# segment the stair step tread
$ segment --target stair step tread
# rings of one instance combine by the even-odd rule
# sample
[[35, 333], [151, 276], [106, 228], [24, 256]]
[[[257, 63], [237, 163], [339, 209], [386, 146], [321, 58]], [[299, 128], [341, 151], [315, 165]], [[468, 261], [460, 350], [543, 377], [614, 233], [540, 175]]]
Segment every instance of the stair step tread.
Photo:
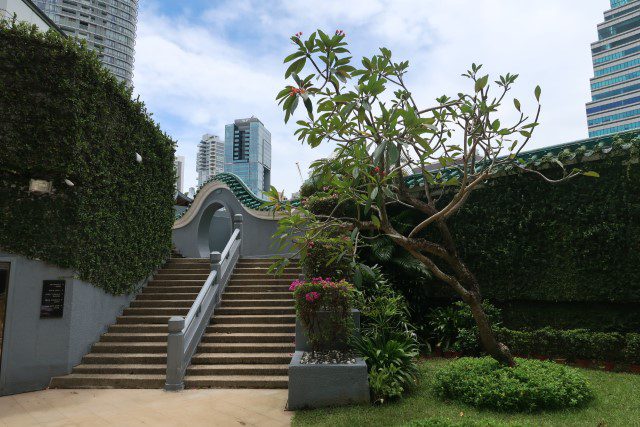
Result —
[[80, 379], [84, 378], [89, 379], [99, 379], [103, 378], [120, 379], [153, 379], [165, 381], [167, 375], [155, 374], [120, 374], [122, 373], [114, 374], [99, 374], [77, 373], [72, 373], [64, 376], [53, 377], [59, 379]]
[[250, 370], [254, 369], [259, 370], [270, 370], [277, 369], [288, 370], [289, 365], [285, 364], [229, 364], [227, 365], [193, 365], [189, 366], [188, 371], [195, 374], [200, 371], [205, 371], [213, 369], [218, 369], [231, 371], [236, 370]]

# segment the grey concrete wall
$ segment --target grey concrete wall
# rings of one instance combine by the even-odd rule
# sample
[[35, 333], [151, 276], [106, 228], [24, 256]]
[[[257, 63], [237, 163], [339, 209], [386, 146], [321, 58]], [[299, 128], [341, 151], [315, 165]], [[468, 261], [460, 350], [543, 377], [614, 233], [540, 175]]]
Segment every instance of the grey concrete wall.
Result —
[[[11, 262], [8, 291], [6, 319], [0, 369], [0, 395], [4, 395], [47, 388], [51, 377], [70, 373], [73, 366], [79, 364], [83, 356], [89, 352], [91, 346], [109, 326], [129, 303], [133, 296], [113, 296], [90, 284], [74, 278], [74, 272], [57, 267], [40, 261], [30, 260], [14, 254], [0, 252], [0, 262]], [[63, 318], [40, 319], [40, 309], [43, 280], [58, 280], [66, 280]]]
[[212, 251], [222, 252], [229, 240], [233, 231], [232, 228], [232, 221], [228, 212], [221, 210], [216, 211], [211, 219], [211, 224], [209, 230], [209, 246]]
[[215, 211], [221, 207], [225, 208], [231, 218], [236, 214], [243, 214], [243, 234], [241, 256], [246, 257], [267, 257], [276, 253], [276, 248], [271, 247], [272, 237], [278, 226], [278, 221], [265, 214], [266, 218], [258, 218], [248, 213], [231, 191], [225, 188], [218, 188], [208, 195], [191, 221], [182, 227], [173, 229], [173, 243], [178, 251], [186, 257], [204, 258], [209, 256], [209, 252], [216, 250], [210, 246], [210, 225]]

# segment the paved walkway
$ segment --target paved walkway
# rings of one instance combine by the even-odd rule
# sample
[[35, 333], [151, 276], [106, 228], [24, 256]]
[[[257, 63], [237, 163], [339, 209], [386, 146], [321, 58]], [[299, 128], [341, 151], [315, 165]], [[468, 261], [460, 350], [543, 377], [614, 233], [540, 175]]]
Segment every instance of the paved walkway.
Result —
[[0, 426], [89, 426], [93, 427], [148, 426], [185, 426], [189, 427], [206, 426], [289, 426], [292, 414], [283, 410], [287, 399], [287, 390], [255, 390], [211, 389], [187, 390], [177, 393], [154, 390], [137, 390], [95, 389], [93, 390], [50, 390], [0, 397]]

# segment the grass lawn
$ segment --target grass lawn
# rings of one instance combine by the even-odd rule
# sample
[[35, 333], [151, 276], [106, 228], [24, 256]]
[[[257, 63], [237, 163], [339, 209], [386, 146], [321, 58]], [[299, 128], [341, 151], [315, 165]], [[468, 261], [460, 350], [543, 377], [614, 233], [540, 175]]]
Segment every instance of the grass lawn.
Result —
[[544, 412], [529, 414], [507, 414], [489, 411], [481, 411], [469, 406], [452, 402], [444, 402], [432, 395], [429, 387], [434, 370], [450, 362], [443, 359], [430, 359], [421, 364], [421, 370], [424, 375], [422, 383], [417, 391], [399, 402], [380, 406], [360, 406], [303, 411], [299, 411], [294, 415], [293, 426], [392, 426], [403, 425], [409, 421], [434, 417], [452, 420], [467, 420], [476, 422], [480, 426], [488, 422], [503, 423], [512, 426], [578, 426], [583, 427], [640, 426], [640, 375], [613, 373], [589, 370], [581, 370], [588, 378], [594, 391], [595, 399], [584, 408], [564, 411]]

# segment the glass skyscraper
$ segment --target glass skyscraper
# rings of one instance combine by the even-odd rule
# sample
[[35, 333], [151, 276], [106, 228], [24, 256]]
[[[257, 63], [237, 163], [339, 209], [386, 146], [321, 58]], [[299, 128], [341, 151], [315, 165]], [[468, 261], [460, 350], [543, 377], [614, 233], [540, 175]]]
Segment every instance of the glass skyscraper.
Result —
[[270, 175], [271, 167], [271, 135], [258, 118], [252, 118], [235, 120], [234, 123], [225, 126], [225, 171], [237, 175], [253, 193], [260, 197], [264, 197], [264, 192], [269, 190], [271, 183]]
[[594, 76], [591, 80], [592, 101], [586, 104], [589, 137], [596, 137], [634, 129], [640, 129], [640, 0], [610, 0], [611, 9], [604, 13], [604, 22], [598, 25], [598, 41], [591, 45], [594, 70]]
[[96, 51], [103, 65], [115, 75], [121, 81], [125, 81], [130, 87], [132, 83], [138, 4], [138, 0], [34, 0], [37, 6], [49, 16], [68, 36], [86, 40], [89, 49]]

